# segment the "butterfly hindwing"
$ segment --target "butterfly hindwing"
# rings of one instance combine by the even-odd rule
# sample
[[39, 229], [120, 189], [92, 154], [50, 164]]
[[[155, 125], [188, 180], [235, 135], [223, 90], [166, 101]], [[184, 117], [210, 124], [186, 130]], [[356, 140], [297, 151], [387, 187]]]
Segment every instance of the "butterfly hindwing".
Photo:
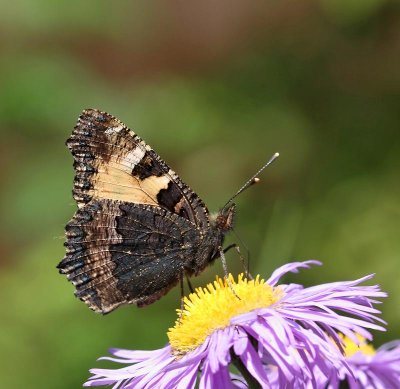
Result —
[[197, 226], [207, 227], [209, 223], [207, 210], [200, 198], [181, 181], [174, 171], [142, 140], [135, 133], [114, 117], [106, 113], [93, 109], [87, 109], [82, 112], [71, 136], [66, 142], [74, 157], [75, 176], [73, 194], [78, 206], [82, 207], [93, 199], [106, 199], [158, 206], [189, 220]]
[[153, 206], [101, 199], [92, 201], [79, 209], [66, 227], [67, 240], [66, 244], [67, 254], [58, 267], [76, 287], [76, 295], [92, 309], [105, 314], [122, 304], [133, 303], [140, 306], [149, 304], [163, 296], [178, 282], [188, 258], [192, 258], [197, 250], [196, 243], [200, 243], [199, 230], [194, 228], [189, 221], [164, 209]]

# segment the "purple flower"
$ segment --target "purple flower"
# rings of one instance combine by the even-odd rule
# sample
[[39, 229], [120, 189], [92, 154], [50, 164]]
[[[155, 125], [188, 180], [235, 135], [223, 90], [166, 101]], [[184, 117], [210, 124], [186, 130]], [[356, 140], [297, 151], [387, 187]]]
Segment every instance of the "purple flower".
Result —
[[[375, 350], [373, 346], [367, 342], [365, 338], [358, 336], [357, 343], [346, 337], [340, 336], [343, 344], [344, 352], [349, 369], [339, 368], [339, 371], [332, 369], [330, 376], [324, 375], [316, 365], [314, 373], [315, 381], [302, 382], [302, 383], [295, 382], [292, 388], [299, 389], [309, 389], [313, 388], [338, 389], [342, 387], [348, 387], [351, 389], [394, 389], [399, 387], [400, 379], [400, 342], [399, 340], [388, 343]], [[267, 374], [272, 388], [279, 388], [280, 386], [276, 368], [274, 365], [270, 365], [267, 360], [265, 370]], [[237, 381], [243, 382], [243, 378], [236, 375], [230, 375]], [[242, 389], [246, 386], [238, 386]]]
[[[344, 337], [345, 351], [346, 358], [352, 372], [351, 376], [346, 370], [340, 370], [340, 377], [341, 381], [346, 381], [351, 389], [396, 388], [400, 387], [400, 341], [394, 341], [386, 344], [375, 350], [371, 344], [367, 343], [365, 339], [360, 336], [357, 342]], [[330, 389], [334, 389], [339, 388], [339, 383], [335, 379], [329, 386]]]
[[[341, 338], [337, 335], [338, 331], [355, 340], [357, 333], [370, 340], [372, 336], [367, 329], [385, 330], [377, 323], [379, 311], [372, 306], [376, 298], [387, 296], [376, 286], [359, 286], [361, 282], [373, 278], [369, 276], [353, 281], [331, 283], [307, 288], [294, 284], [276, 286], [283, 274], [319, 264], [316, 260], [288, 264], [276, 270], [266, 282], [258, 277], [254, 280], [247, 280], [240, 275], [236, 283], [231, 275], [229, 282], [219, 279], [205, 288], [199, 288], [185, 299], [185, 309], [173, 328], [168, 331], [169, 344], [162, 349], [151, 351], [112, 350], [113, 357], [101, 358], [128, 365], [119, 369], [91, 369], [92, 377], [83, 385], [90, 386], [112, 385], [116, 388], [194, 388], [197, 382], [200, 388], [242, 388], [248, 385], [255, 387], [269, 387], [275, 382], [281, 387], [315, 383], [321, 377], [331, 377], [333, 372], [351, 375], [351, 368], [342, 353]], [[236, 366], [242, 376], [231, 376], [230, 365]], [[267, 363], [270, 370], [264, 369]], [[274, 371], [274, 378], [269, 374]]]

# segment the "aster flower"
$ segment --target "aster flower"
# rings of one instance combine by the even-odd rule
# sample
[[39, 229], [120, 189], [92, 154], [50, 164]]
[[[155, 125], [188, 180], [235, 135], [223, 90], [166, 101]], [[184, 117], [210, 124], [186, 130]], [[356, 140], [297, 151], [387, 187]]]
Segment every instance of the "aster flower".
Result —
[[[366, 339], [357, 334], [357, 342], [340, 334], [344, 355], [350, 369], [339, 369], [339, 371], [332, 369], [331, 376], [326, 376], [316, 367], [314, 373], [316, 378], [314, 382], [310, 381], [302, 384], [295, 383], [294, 388], [299, 389], [310, 389], [315, 387], [329, 389], [338, 389], [344, 387], [352, 389], [394, 389], [399, 387], [400, 379], [400, 340], [393, 341], [382, 346], [376, 350]], [[267, 374], [272, 388], [279, 388], [278, 376], [275, 366], [267, 363], [264, 368]], [[239, 382], [243, 383], [243, 378], [237, 375], [231, 374], [232, 378]], [[246, 386], [238, 386], [242, 388]]]
[[[340, 370], [340, 381], [346, 381], [351, 389], [367, 389], [380, 388], [385, 389], [394, 388], [398, 388], [400, 384], [400, 341], [393, 341], [382, 346], [375, 350], [372, 344], [368, 343], [366, 339], [361, 336], [358, 336], [357, 342], [347, 337], [343, 337], [345, 355], [348, 363], [351, 368], [352, 375], [349, 375], [347, 371]], [[336, 379], [327, 388], [332, 389], [339, 388], [340, 384]]]
[[[376, 286], [360, 286], [359, 284], [372, 278], [368, 276], [352, 281], [331, 283], [307, 288], [294, 284], [276, 286], [279, 279], [288, 272], [296, 272], [300, 269], [320, 264], [317, 260], [287, 264], [276, 270], [266, 282], [257, 276], [255, 280], [247, 280], [241, 274], [236, 282], [230, 275], [230, 283], [236, 294], [231, 291], [229, 283], [218, 278], [214, 283], [198, 289], [184, 300], [185, 307], [182, 313], [178, 310], [179, 319], [168, 332], [169, 344], [162, 349], [151, 351], [110, 350], [114, 357], [101, 358], [128, 365], [119, 369], [91, 369], [92, 376], [83, 386], [113, 385], [118, 388], [194, 388], [197, 382], [200, 388], [259, 387], [270, 387], [274, 380], [280, 387], [314, 383], [322, 376], [330, 377], [334, 371], [352, 374], [348, 363], [342, 353], [341, 341], [338, 331], [355, 340], [357, 333], [371, 340], [368, 329], [385, 330], [375, 322], [383, 322], [376, 315], [380, 313], [372, 306], [376, 299], [387, 296]], [[242, 375], [231, 375], [230, 365], [235, 366]], [[272, 381], [270, 374], [272, 368], [275, 374]], [[269, 372], [264, 368], [269, 364]]]

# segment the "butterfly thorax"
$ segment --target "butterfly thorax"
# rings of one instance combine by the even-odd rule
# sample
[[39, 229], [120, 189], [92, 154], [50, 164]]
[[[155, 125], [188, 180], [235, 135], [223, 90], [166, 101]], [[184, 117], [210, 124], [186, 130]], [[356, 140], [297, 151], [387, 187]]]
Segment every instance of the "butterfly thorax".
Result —
[[199, 274], [216, 259], [220, 256], [220, 250], [222, 250], [225, 234], [233, 228], [235, 209], [235, 205], [233, 204], [228, 208], [219, 212], [215, 215], [210, 215], [210, 226], [202, 231], [203, 237], [199, 246], [197, 247], [195, 255], [185, 263], [185, 268], [186, 274], [190, 276]]

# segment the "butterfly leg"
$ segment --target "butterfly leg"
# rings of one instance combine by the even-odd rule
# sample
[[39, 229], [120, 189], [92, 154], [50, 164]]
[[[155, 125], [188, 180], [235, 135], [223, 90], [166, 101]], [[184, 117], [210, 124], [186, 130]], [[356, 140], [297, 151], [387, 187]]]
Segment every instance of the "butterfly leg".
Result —
[[180, 306], [180, 312], [178, 322], [181, 323], [182, 315], [183, 317], [184, 305], [184, 273], [185, 272], [181, 271], [180, 276], [180, 291], [181, 295]]
[[188, 285], [190, 292], [190, 293], [194, 293], [194, 289], [192, 285], [189, 277], [187, 275], [186, 277], [187, 285]]
[[224, 251], [221, 246], [220, 248], [219, 246], [219, 251], [222, 263], [224, 273], [224, 277], [229, 287], [234, 295], [240, 300], [240, 298], [235, 291], [229, 277], [226, 260], [224, 253]]
[[[225, 253], [229, 251], [230, 249], [234, 248], [236, 251], [239, 257], [245, 272], [245, 277], [250, 280], [253, 280], [253, 278], [249, 271], [249, 267], [246, 264], [245, 258], [243, 256], [240, 250], [240, 246], [235, 243], [233, 243], [226, 247], [223, 251]], [[248, 261], [247, 261], [248, 263], [250, 262]]]

